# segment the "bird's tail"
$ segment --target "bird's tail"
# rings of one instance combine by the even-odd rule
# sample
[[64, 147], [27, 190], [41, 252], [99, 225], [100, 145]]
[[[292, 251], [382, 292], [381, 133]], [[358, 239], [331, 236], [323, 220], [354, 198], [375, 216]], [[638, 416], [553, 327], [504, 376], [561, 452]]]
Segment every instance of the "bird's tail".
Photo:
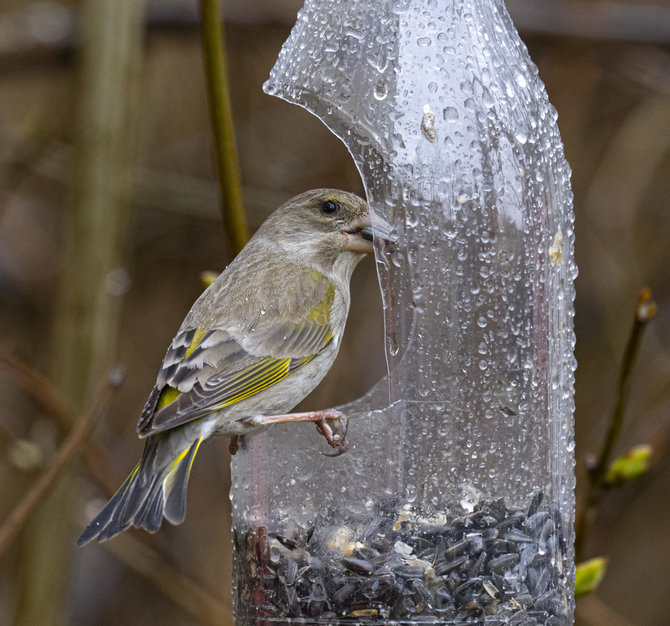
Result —
[[163, 516], [171, 523], [177, 525], [184, 521], [186, 514], [186, 497], [188, 480], [193, 462], [199, 447], [204, 437], [197, 438], [191, 445], [177, 454], [170, 439], [170, 435], [166, 433], [152, 436], [146, 442], [142, 458], [120, 488], [80, 536], [77, 543], [80, 547], [93, 540], [105, 541], [126, 530], [131, 526], [140, 527], [152, 533], [159, 530]]

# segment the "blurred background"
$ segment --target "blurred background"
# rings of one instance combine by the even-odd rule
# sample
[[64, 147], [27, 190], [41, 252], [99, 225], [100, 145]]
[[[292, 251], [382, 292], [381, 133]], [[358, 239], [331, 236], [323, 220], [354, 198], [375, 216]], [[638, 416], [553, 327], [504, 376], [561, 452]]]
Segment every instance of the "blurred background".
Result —
[[[138, 460], [143, 445], [135, 436], [135, 424], [170, 339], [202, 287], [200, 272], [223, 269], [233, 256], [221, 222], [201, 50], [196, 0], [64, 2], [0, 1], [0, 525], [49, 468], [77, 416], [89, 409], [110, 365], [122, 365], [128, 375], [77, 458], [12, 538], [0, 534], [0, 624], [231, 624], [231, 559], [228, 440], [214, 440], [201, 450], [191, 478], [187, 521], [180, 527], [165, 526], [155, 537], [133, 530], [106, 544], [75, 549], [77, 535]], [[670, 613], [670, 464], [667, 449], [670, 420], [670, 231], [670, 5], [663, 1], [508, 0], [507, 4], [559, 114], [559, 124], [573, 173], [579, 274], [576, 305], [577, 358], [576, 411], [578, 499], [588, 454], [598, 452], [615, 401], [618, 372], [640, 287], [650, 286], [660, 309], [642, 341], [618, 455], [637, 443], [653, 444], [652, 471], [634, 484], [609, 494], [589, 536], [584, 556], [607, 555], [610, 571], [596, 594], [578, 602], [578, 624], [666, 624]], [[315, 187], [336, 187], [362, 193], [362, 183], [345, 148], [317, 119], [301, 109], [263, 94], [261, 88], [302, 4], [301, 0], [226, 0], [223, 5], [234, 116], [247, 216], [252, 232], [275, 207], [294, 194]], [[374, 263], [367, 260], [354, 275], [351, 315], [339, 359], [325, 381], [301, 406], [315, 408], [338, 405], [360, 396], [385, 373], [381, 305]], [[117, 58], [111, 65], [99, 55], [111, 39]], [[109, 191], [101, 201], [100, 184]]]

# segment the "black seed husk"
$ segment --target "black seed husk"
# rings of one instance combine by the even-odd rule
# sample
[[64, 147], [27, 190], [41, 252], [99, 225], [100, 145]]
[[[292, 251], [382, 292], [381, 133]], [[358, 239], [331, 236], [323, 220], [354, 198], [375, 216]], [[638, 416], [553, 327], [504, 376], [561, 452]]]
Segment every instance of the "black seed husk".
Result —
[[[345, 530], [328, 524], [328, 514], [302, 528], [291, 519], [271, 531], [262, 526], [245, 532], [235, 531], [237, 575], [235, 602], [237, 624], [351, 624], [474, 623], [489, 626], [500, 624], [563, 626], [569, 624], [569, 576], [562, 519], [557, 506], [537, 492], [524, 510], [507, 508], [502, 499], [477, 503], [472, 513], [443, 518], [443, 523], [427, 522], [393, 501], [382, 503], [374, 513], [378, 520], [362, 519]], [[338, 545], [332, 538], [341, 530], [349, 540]]]

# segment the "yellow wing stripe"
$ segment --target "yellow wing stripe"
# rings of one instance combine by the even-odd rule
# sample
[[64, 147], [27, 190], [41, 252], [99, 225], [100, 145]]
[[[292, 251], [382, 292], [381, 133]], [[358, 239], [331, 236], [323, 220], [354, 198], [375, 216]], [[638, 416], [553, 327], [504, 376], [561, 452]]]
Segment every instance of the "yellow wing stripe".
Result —
[[136, 465], [122, 486], [118, 491], [123, 490], [123, 496], [127, 492], [131, 485], [134, 481], [137, 474], [140, 468], [141, 461], [136, 464]]
[[172, 490], [179, 466], [189, 454], [193, 451], [188, 462], [188, 466], [186, 469], [186, 481], [189, 478], [195, 457], [204, 438], [202, 436], [180, 453], [177, 456], [172, 462], [164, 480], [163, 486], [164, 492], [169, 494]]
[[[176, 400], [181, 394], [177, 389], [168, 385], [163, 390], [156, 405], [156, 411], [166, 407]], [[199, 327], [195, 329], [193, 337], [182, 359], [182, 361], [186, 360], [189, 356], [191, 356], [208, 333], [208, 329]]]
[[[299, 360], [299, 364], [291, 369], [291, 358], [279, 360], [264, 369], [260, 372], [254, 372], [256, 375], [252, 380], [250, 385], [245, 385], [239, 393], [229, 398], [224, 402], [217, 406], [217, 410], [232, 405], [256, 394], [279, 382], [285, 378], [294, 370], [304, 365], [313, 359], [315, 355]], [[256, 370], [259, 368], [251, 368]]]
[[[171, 474], [176, 467], [177, 467], [190, 451], [193, 445], [192, 443], [190, 446], [185, 449], [175, 458], [171, 464], [169, 469], [168, 474]], [[196, 442], [195, 450], [191, 458], [187, 472], [187, 476], [189, 476], [193, 463], [195, 457], [204, 438], [205, 437], [200, 437]]]
[[198, 440], [193, 454], [191, 457], [188, 469], [187, 470], [187, 479], [189, 478], [195, 457], [197, 454], [200, 446], [204, 438], [204, 437], [201, 436]]
[[335, 288], [333, 284], [329, 283], [325, 296], [318, 304], [311, 309], [304, 323], [311, 322], [315, 323], [321, 326], [329, 326], [331, 309], [334, 302], [335, 292]]
[[249, 386], [244, 386], [241, 392], [230, 398], [218, 407], [221, 408], [232, 405], [256, 394], [274, 384], [288, 375], [290, 359], [286, 358], [275, 362], [264, 371], [258, 372], [259, 376], [253, 378]]
[[159, 410], [167, 406], [176, 400], [180, 393], [177, 389], [170, 386], [166, 386], [162, 391], [158, 401], [156, 405], [156, 410]]
[[205, 328], [198, 327], [195, 330], [193, 338], [190, 344], [187, 349], [183, 359], [184, 360], [191, 356], [201, 342], [209, 331]]
[[174, 468], [179, 464], [188, 453], [190, 449], [190, 446], [184, 450], [175, 458], [171, 464], [170, 469], [168, 473], [171, 473]]

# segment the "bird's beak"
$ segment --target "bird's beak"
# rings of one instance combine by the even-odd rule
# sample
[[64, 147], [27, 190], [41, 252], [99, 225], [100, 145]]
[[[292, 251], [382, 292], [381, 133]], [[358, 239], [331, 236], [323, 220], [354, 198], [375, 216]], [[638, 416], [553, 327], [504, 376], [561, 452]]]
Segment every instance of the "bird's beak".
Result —
[[369, 213], [365, 214], [357, 217], [349, 223], [343, 233], [346, 237], [347, 241], [345, 247], [348, 250], [360, 253], [370, 253], [374, 251], [373, 243], [374, 237], [381, 238], [389, 248], [395, 243], [395, 239], [392, 234], [390, 225], [379, 217], [375, 217], [373, 226], [371, 217]]

